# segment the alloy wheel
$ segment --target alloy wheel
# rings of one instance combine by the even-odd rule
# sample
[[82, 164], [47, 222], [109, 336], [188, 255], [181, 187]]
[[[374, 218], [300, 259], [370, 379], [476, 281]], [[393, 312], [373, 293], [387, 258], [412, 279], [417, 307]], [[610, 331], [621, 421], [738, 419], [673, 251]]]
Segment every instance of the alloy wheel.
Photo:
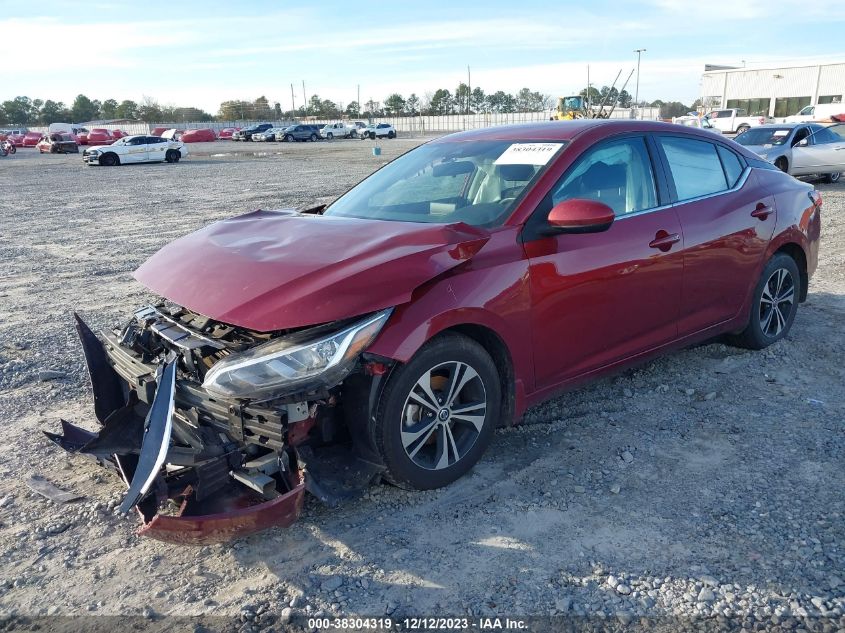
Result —
[[456, 360], [439, 364], [425, 372], [413, 386], [404, 403], [401, 425], [401, 442], [407, 456], [419, 467], [429, 470], [441, 470], [457, 464], [472, 448], [486, 423], [487, 399], [484, 384], [478, 372], [468, 364]]
[[777, 337], [784, 329], [795, 306], [795, 283], [791, 273], [786, 268], [778, 268], [772, 274], [764, 285], [760, 300], [759, 311], [759, 320], [761, 329], [764, 335], [771, 338]]

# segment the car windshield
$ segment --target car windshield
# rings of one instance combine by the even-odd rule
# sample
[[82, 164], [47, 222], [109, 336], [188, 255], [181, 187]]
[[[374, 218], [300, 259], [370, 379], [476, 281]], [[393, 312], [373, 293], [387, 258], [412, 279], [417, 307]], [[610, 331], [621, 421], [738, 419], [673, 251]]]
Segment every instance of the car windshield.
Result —
[[776, 128], [758, 127], [750, 129], [734, 138], [735, 142], [747, 146], [772, 145], [783, 145], [791, 133], [793, 128]]
[[324, 215], [443, 224], [462, 222], [472, 225], [489, 227], [498, 225], [509, 215], [519, 197], [563, 146], [564, 142], [520, 142], [497, 140], [430, 143], [417, 148], [390, 163], [341, 197], [327, 208]]

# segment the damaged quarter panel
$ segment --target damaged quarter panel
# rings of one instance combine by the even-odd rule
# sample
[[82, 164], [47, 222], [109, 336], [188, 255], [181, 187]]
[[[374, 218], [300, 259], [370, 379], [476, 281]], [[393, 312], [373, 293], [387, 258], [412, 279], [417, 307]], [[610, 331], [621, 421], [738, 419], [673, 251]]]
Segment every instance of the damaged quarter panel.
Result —
[[442, 225], [301, 214], [293, 211], [258, 211], [212, 224], [165, 246], [135, 272], [136, 279], [158, 294], [193, 311], [230, 324], [264, 332], [325, 323], [407, 303], [414, 288], [471, 257], [490, 236], [486, 230], [461, 223]]

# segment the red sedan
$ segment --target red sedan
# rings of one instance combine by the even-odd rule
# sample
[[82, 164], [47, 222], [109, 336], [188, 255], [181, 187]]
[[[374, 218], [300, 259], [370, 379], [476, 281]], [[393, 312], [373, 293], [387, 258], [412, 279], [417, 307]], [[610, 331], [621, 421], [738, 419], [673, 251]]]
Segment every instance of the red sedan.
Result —
[[42, 133], [38, 132], [28, 132], [23, 135], [20, 146], [25, 147], [36, 147], [42, 137]]
[[233, 127], [231, 128], [224, 128], [218, 131], [218, 140], [231, 140], [233, 134], [241, 128]]
[[109, 145], [120, 138], [114, 136], [108, 129], [100, 128], [95, 128], [89, 131], [86, 141], [88, 145], [94, 146], [105, 145]]
[[202, 142], [209, 142], [217, 140], [214, 130], [206, 128], [207, 129], [197, 129], [187, 130], [182, 133], [180, 140], [185, 143]]
[[[111, 424], [108, 446], [124, 447], [115, 458], [130, 488], [121, 508], [139, 507], [149, 535], [176, 542], [207, 542], [293, 521], [302, 505], [304, 460], [313, 489], [323, 501], [334, 497], [332, 472], [353, 472], [361, 487], [379, 476], [404, 488], [427, 489], [448, 485], [469, 470], [492, 442], [494, 427], [516, 423], [529, 407], [577, 385], [678, 348], [726, 334], [738, 346], [761, 350], [787, 336], [818, 261], [821, 198], [811, 185], [796, 180], [730, 140], [700, 130], [656, 122], [581, 120], [493, 128], [445, 136], [400, 156], [329, 205], [299, 211], [258, 211], [209, 225], [164, 247], [135, 271], [135, 278], [169, 303], [139, 309], [121, 332], [104, 332], [99, 340], [80, 320], [79, 327], [93, 379], [97, 417], [125, 420], [126, 436], [120, 439]], [[162, 491], [170, 491], [185, 515], [156, 515]], [[146, 420], [135, 407], [139, 400], [148, 406], [146, 435], [133, 434]], [[65, 431], [81, 443], [93, 437], [67, 424]], [[167, 466], [169, 455], [193, 454], [194, 458]], [[184, 487], [199, 480], [202, 499]], [[349, 471], [332, 461], [346, 455]]]

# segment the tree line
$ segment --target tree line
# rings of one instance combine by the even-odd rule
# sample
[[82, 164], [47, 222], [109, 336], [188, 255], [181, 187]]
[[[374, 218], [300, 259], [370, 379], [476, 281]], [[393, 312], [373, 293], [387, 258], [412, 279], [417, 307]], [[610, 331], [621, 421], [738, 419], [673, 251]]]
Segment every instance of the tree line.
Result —
[[191, 107], [179, 107], [159, 104], [155, 99], [144, 97], [140, 103], [130, 100], [118, 101], [114, 99], [99, 101], [80, 94], [69, 107], [61, 101], [34, 99], [24, 96], [20, 96], [0, 103], [0, 124], [15, 124], [48, 125], [54, 122], [83, 122], [95, 120], [126, 119], [151, 122], [162, 121], [172, 122], [179, 121], [213, 121], [215, 117], [199, 108]]
[[[354, 100], [344, 105], [312, 95], [305, 106], [284, 110], [279, 102], [271, 103], [264, 95], [252, 100], [223, 101], [216, 116], [196, 107], [180, 107], [162, 104], [147, 96], [140, 101], [108, 99], [101, 101], [79, 94], [69, 107], [60, 101], [33, 99], [22, 95], [0, 103], [0, 124], [45, 125], [55, 122], [83, 122], [96, 120], [125, 119], [149, 122], [233, 121], [238, 120], [290, 120], [308, 117], [328, 119], [344, 116], [362, 118], [389, 116], [441, 115], [452, 114], [537, 112], [554, 108], [556, 100], [547, 95], [525, 88], [513, 94], [502, 91], [487, 93], [479, 87], [473, 89], [461, 82], [454, 91], [442, 88], [419, 95], [412, 93], [406, 97], [394, 92], [380, 102], [371, 99], [361, 104]], [[600, 89], [591, 86], [589, 90], [590, 100], [594, 105], [617, 102], [617, 107], [631, 107], [633, 99], [627, 91], [605, 86]], [[657, 100], [638, 104], [660, 107], [661, 118], [680, 116], [695, 108], [699, 100], [689, 107], [677, 101], [667, 102]], [[585, 97], [588, 93], [586, 88], [579, 93]]]

